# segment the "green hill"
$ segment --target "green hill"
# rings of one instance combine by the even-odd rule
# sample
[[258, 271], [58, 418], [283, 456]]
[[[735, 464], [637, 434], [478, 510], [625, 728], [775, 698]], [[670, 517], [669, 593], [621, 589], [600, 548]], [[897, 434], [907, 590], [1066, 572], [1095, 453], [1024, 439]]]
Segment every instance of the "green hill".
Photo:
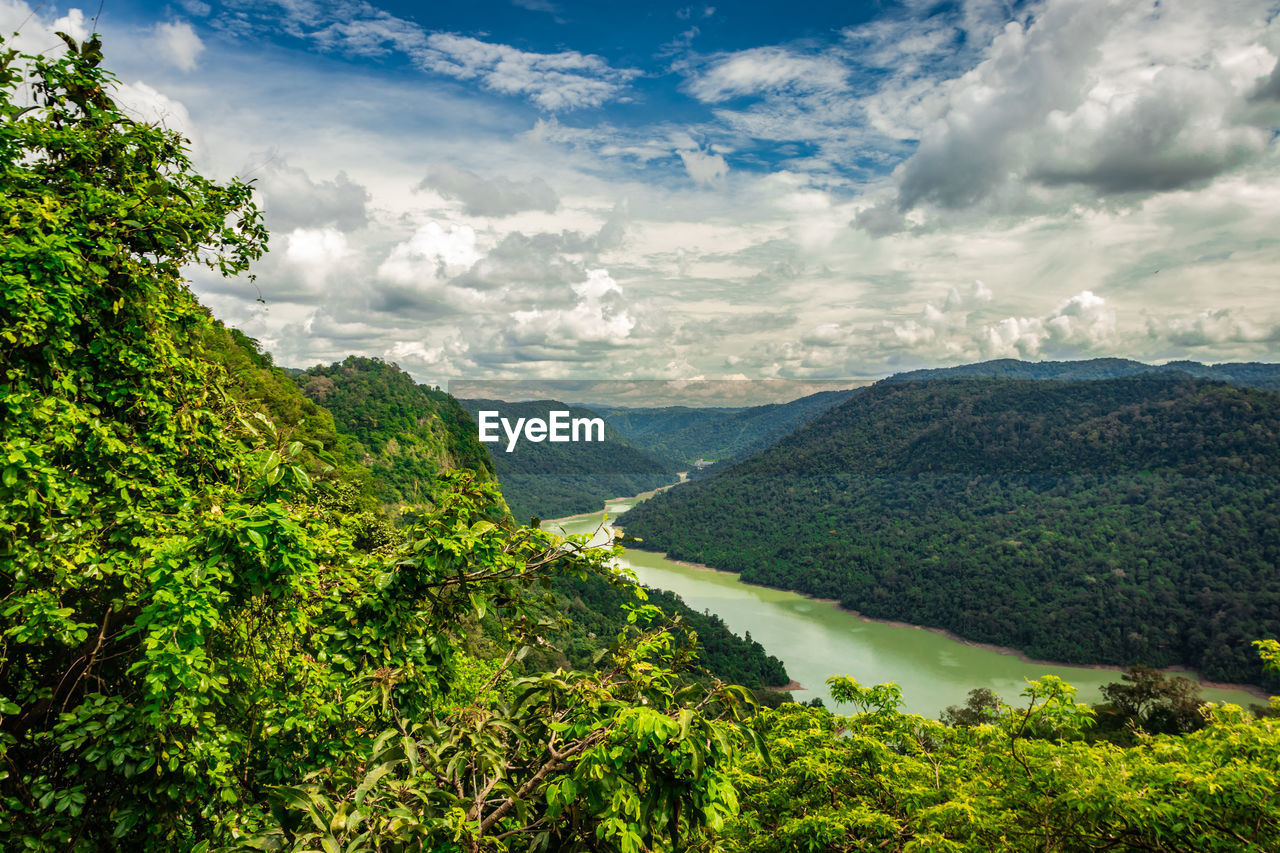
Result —
[[[200, 331], [200, 347], [204, 358], [222, 368], [225, 389], [229, 396], [247, 411], [261, 414], [270, 420], [286, 440], [304, 442], [310, 476], [355, 486], [371, 506], [375, 488], [371, 472], [358, 461], [364, 455], [355, 439], [337, 430], [332, 412], [303, 394], [288, 372], [276, 366], [270, 353], [263, 351], [257, 342], [236, 329], [215, 321]], [[329, 458], [323, 460], [316, 450]]]
[[921, 381], [930, 379], [994, 377], [1028, 379], [1047, 379], [1068, 381], [1109, 379], [1146, 374], [1176, 374], [1225, 382], [1232, 385], [1269, 390], [1280, 390], [1280, 365], [1265, 363], [1227, 363], [1208, 365], [1193, 361], [1174, 361], [1161, 365], [1152, 365], [1128, 359], [1112, 358], [1096, 358], [1087, 360], [1030, 362], [1014, 359], [1002, 359], [947, 368], [924, 369], [896, 374], [881, 381], [888, 383]]
[[475, 426], [463, 408], [447, 393], [418, 384], [395, 365], [374, 359], [349, 355], [343, 362], [313, 367], [292, 377], [305, 395], [331, 412], [338, 429], [355, 439], [353, 451], [360, 462], [373, 472], [380, 498], [387, 502], [417, 502], [430, 496], [433, 480], [442, 471], [461, 469], [474, 470], [483, 481], [493, 479], [493, 469], [486, 452], [477, 439]]
[[714, 476], [658, 496], [627, 513], [627, 530], [672, 556], [742, 573], [743, 580], [830, 597], [865, 614], [949, 629], [967, 638], [1011, 646], [1039, 658], [1083, 663], [1189, 665], [1218, 680], [1263, 683], [1250, 641], [1280, 630], [1280, 395], [1186, 378], [1148, 376], [1092, 382], [965, 379], [881, 384], [855, 397], [767, 450]]

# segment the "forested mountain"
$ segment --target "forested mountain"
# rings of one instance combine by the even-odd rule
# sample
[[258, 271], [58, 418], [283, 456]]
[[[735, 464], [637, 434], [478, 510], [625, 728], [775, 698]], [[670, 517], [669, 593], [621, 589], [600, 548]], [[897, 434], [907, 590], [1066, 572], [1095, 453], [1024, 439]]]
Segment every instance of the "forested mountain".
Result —
[[395, 365], [376, 359], [350, 356], [341, 363], [314, 367], [293, 377], [305, 395], [331, 412], [338, 429], [356, 440], [353, 451], [357, 459], [373, 472], [379, 495], [386, 502], [422, 501], [429, 497], [432, 480], [442, 471], [457, 469], [473, 470], [483, 479], [492, 479], [493, 469], [488, 455], [478, 440], [475, 425], [460, 405], [448, 393], [419, 384]]
[[[687, 637], [650, 605], [632, 604], [624, 627], [594, 654], [589, 667], [540, 672], [522, 663], [547, 649], [556, 610], [590, 619], [546, 590], [565, 579], [628, 588], [608, 566], [610, 552], [514, 523], [493, 483], [465, 468], [439, 471], [431, 504], [403, 513], [382, 539], [371, 537], [341, 470], [308, 474], [325, 453], [325, 418], [282, 390], [259, 394], [281, 380], [251, 344], [215, 326], [180, 276], [198, 261], [236, 277], [266, 252], [266, 235], [248, 183], [215, 183], [194, 170], [180, 135], [132, 119], [110, 99], [118, 81], [102, 69], [100, 42], [61, 36], [66, 48], [26, 56], [0, 47], [0, 633], [0, 843], [6, 851], [417, 850], [459, 853], [907, 850], [1268, 850], [1280, 847], [1280, 726], [1230, 706], [1214, 708], [1190, 735], [1140, 734], [1136, 747], [1088, 740], [1095, 714], [1054, 678], [1031, 683], [1017, 707], [997, 703], [983, 724], [953, 726], [901, 713], [895, 687], [832, 678], [831, 694], [853, 712], [845, 717], [791, 703], [759, 710], [747, 691], [706, 676]], [[348, 409], [374, 462], [447, 461], [432, 449], [453, 427], [382, 365], [354, 363], [355, 389], [386, 386], [405, 400], [396, 406], [350, 391]], [[1267, 415], [1269, 399], [1196, 383], [1193, 392]], [[388, 451], [387, 416], [406, 418], [421, 455]], [[1222, 453], [1250, 444], [1252, 426], [1223, 414], [1224, 429]], [[1243, 450], [1220, 459], [1226, 471], [1266, 468]], [[1280, 643], [1266, 639], [1258, 651], [1280, 668]]]
[[1002, 359], [947, 368], [925, 369], [899, 373], [882, 380], [885, 384], [947, 378], [997, 377], [1025, 379], [1078, 380], [1093, 380], [1117, 378], [1142, 374], [1177, 374], [1226, 382], [1233, 385], [1268, 390], [1280, 390], [1280, 365], [1264, 363], [1227, 363], [1208, 365], [1192, 361], [1173, 361], [1163, 365], [1151, 365], [1129, 359], [1109, 358], [1097, 358], [1088, 360], [1030, 362], [1014, 359]]
[[308, 464], [308, 472], [314, 478], [341, 482], [358, 489], [363, 502], [370, 505], [377, 490], [370, 471], [359, 461], [367, 455], [353, 437], [337, 429], [332, 412], [303, 394], [288, 372], [276, 367], [271, 355], [240, 331], [213, 320], [209, 326], [200, 331], [199, 344], [204, 358], [220, 367], [224, 373], [226, 392], [247, 411], [260, 414], [271, 421], [284, 440], [303, 442], [301, 454]]
[[[516, 518], [527, 520], [533, 517], [556, 518], [599, 510], [606, 499], [632, 495], [676, 482], [677, 465], [671, 461], [639, 448], [606, 423], [603, 441], [591, 440], [560, 442], [545, 441], [535, 442], [520, 438], [508, 453], [508, 438], [499, 425], [494, 431], [501, 441], [483, 444], [490, 456], [504, 495]], [[472, 399], [459, 401], [473, 419], [481, 409], [498, 411], [514, 427], [519, 418], [538, 418], [546, 420], [550, 411], [567, 411], [569, 418], [595, 419], [601, 416], [594, 411], [553, 400], [514, 402]]]
[[676, 459], [687, 466], [701, 459], [712, 461], [739, 459], [763, 449], [825, 411], [841, 403], [856, 391], [851, 390], [818, 392], [786, 403], [740, 408], [707, 408], [673, 407], [648, 408], [596, 407], [617, 430], [633, 442], [658, 454]]
[[867, 615], [945, 628], [971, 639], [1012, 646], [1038, 658], [1085, 663], [1188, 665], [1219, 681], [1263, 682], [1250, 642], [1280, 630], [1280, 395], [1173, 376], [1145, 375], [1126, 379], [1086, 382], [964, 379], [882, 384], [867, 390], [777, 444], [711, 478], [680, 487], [629, 510], [626, 530], [672, 556], [742, 573], [743, 580], [830, 597]]

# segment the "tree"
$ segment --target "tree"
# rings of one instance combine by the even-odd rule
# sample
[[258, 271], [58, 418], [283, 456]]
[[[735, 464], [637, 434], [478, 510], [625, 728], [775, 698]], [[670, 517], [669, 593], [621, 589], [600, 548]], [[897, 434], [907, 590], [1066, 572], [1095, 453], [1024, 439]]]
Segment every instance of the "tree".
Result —
[[993, 723], [999, 718], [999, 698], [990, 688], [975, 688], [969, 692], [967, 701], [964, 706], [948, 706], [939, 718], [944, 725], [967, 727]]
[[1106, 703], [1098, 708], [1100, 718], [1109, 729], [1127, 728], [1153, 733], [1183, 734], [1197, 730], [1205, 725], [1204, 700], [1200, 698], [1200, 688], [1196, 683], [1182, 676], [1166, 677], [1164, 673], [1148, 667], [1134, 666], [1123, 673], [1121, 682], [1104, 685], [1101, 690]]
[[[317, 492], [307, 464], [323, 452], [285, 437], [266, 413], [238, 405], [235, 391], [252, 386], [207, 358], [215, 329], [180, 275], [197, 261], [228, 274], [242, 273], [265, 250], [266, 236], [246, 183], [214, 183], [193, 170], [180, 136], [129, 119], [111, 100], [97, 37], [79, 45], [64, 36], [68, 52], [51, 60], [5, 52], [0, 58], [0, 421], [0, 831], [7, 846], [80, 851], [110, 845], [160, 850], [237, 846], [254, 836], [278, 842], [296, 834], [281, 800], [317, 777], [337, 784], [389, 759], [379, 734], [390, 729], [457, 758], [445, 779], [461, 781], [457, 768], [489, 774], [465, 810], [419, 811], [418, 824], [429, 837], [464, 837], [472, 849], [521, 844], [523, 825], [564, 839], [599, 832], [617, 850], [695, 833], [733, 808], [732, 790], [721, 783], [733, 740], [716, 718], [737, 713], [733, 691], [678, 693], [662, 630], [649, 634], [645, 648], [621, 649], [613, 677], [568, 673], [516, 686], [510, 670], [542, 632], [534, 606], [553, 573], [595, 573], [614, 579], [606, 552], [511, 523], [499, 492], [470, 471], [448, 472], [429, 505], [408, 510], [396, 535], [368, 536], [368, 524], [351, 524], [349, 488]], [[374, 791], [374, 802], [393, 802], [414, 770], [409, 746], [408, 767]], [[630, 744], [627, 772], [603, 782], [599, 770]], [[462, 796], [433, 776], [423, 795], [432, 802]], [[685, 743], [667, 755], [647, 752], [655, 740]], [[36, 103], [21, 105], [17, 91], [29, 82]], [[522, 823], [535, 794], [543, 815]], [[647, 812], [643, 826], [627, 815], [636, 804]], [[492, 635], [504, 650], [479, 649]], [[474, 736], [477, 722], [498, 744]], [[616, 781], [634, 779], [618, 800]]]

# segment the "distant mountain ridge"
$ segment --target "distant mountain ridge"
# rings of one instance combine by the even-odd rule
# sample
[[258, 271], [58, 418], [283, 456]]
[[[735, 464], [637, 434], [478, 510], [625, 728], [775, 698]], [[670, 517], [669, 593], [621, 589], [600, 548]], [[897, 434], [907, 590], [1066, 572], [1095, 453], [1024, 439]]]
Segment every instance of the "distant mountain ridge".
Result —
[[[635, 494], [675, 482], [677, 465], [633, 444], [605, 421], [604, 441], [534, 442], [521, 438], [509, 453], [503, 428], [497, 429], [502, 441], [483, 444], [491, 460], [504, 496], [517, 519], [562, 517], [599, 510], [606, 499]], [[548, 419], [550, 411], [567, 411], [569, 418], [601, 418], [596, 411], [554, 400], [511, 402], [495, 400], [465, 399], [458, 402], [474, 420], [480, 410], [496, 410], [513, 425], [520, 418]]]
[[663, 493], [629, 511], [625, 526], [649, 548], [742, 574], [743, 580], [833, 598], [865, 615], [945, 628], [968, 638], [1013, 647], [1037, 658], [1079, 663], [1188, 665], [1217, 680], [1273, 685], [1257, 665], [1251, 642], [1280, 633], [1280, 395], [1158, 371], [1111, 380], [1049, 382], [1013, 379], [961, 378], [881, 383], [863, 391], [771, 447], [706, 479]]
[[858, 389], [819, 392], [784, 403], [736, 408], [709, 408], [673, 407], [651, 408], [596, 407], [611, 425], [632, 441], [656, 453], [679, 460], [688, 465], [702, 459], [714, 461], [742, 459], [767, 447], [814, 418], [851, 397]]
[[1280, 391], [1280, 364], [1253, 362], [1225, 363], [1210, 365], [1188, 360], [1174, 361], [1161, 365], [1153, 365], [1125, 358], [1101, 358], [1073, 361], [1052, 361], [1032, 362], [1007, 358], [950, 367], [922, 369], [893, 374], [876, 384], [908, 382], [945, 378], [999, 377], [1003, 378], [1070, 381], [1100, 380], [1154, 373], [1165, 374], [1182, 374], [1192, 377], [1226, 382], [1236, 386]]

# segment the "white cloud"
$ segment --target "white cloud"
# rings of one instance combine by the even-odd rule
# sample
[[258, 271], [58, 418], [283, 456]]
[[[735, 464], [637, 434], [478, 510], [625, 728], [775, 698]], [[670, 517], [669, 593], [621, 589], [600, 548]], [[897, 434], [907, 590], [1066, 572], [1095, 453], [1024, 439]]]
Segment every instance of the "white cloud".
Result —
[[1198, 348], [1224, 344], [1253, 343], [1265, 341], [1280, 341], [1280, 326], [1265, 327], [1231, 309], [1211, 308], [1202, 311], [1192, 317], [1148, 318], [1148, 333], [1152, 338], [1165, 341], [1177, 346]]
[[53, 21], [51, 27], [55, 31], [63, 31], [77, 41], [83, 42], [90, 34], [89, 24], [82, 10], [78, 8], [72, 8], [63, 16]]
[[509, 332], [514, 343], [540, 346], [550, 350], [569, 348], [582, 343], [598, 343], [616, 346], [625, 344], [636, 323], [619, 304], [622, 290], [605, 269], [588, 270], [586, 280], [572, 285], [572, 290], [578, 298], [572, 308], [562, 309], [520, 311], [513, 314], [515, 325]]
[[114, 98], [126, 114], [138, 121], [159, 126], [178, 133], [189, 140], [198, 155], [203, 147], [200, 135], [186, 106], [181, 102], [172, 98], [143, 81], [138, 80], [130, 84], [118, 84], [113, 94]]
[[197, 66], [197, 58], [204, 49], [203, 43], [189, 23], [184, 21], [158, 22], [155, 27], [155, 43], [158, 53], [180, 70], [188, 72], [195, 70]]
[[1010, 316], [984, 322], [979, 315], [995, 296], [980, 280], [964, 292], [952, 286], [942, 307], [927, 302], [917, 317], [903, 321], [883, 321], [875, 337], [880, 347], [911, 351], [921, 356], [946, 361], [1009, 357], [1035, 359], [1050, 357], [1078, 357], [1090, 355], [1115, 342], [1116, 314], [1104, 299], [1087, 290], [1060, 302], [1054, 310], [1042, 316]]
[[1265, 24], [1265, 4], [1241, 2], [1227, 15], [1218, 14], [1213, 6], [1193, 3], [1136, 4], [1104, 0], [1049, 0], [1029, 20], [1010, 22], [991, 43], [981, 64], [944, 86], [945, 100], [935, 104], [936, 118], [924, 128], [917, 151], [897, 170], [900, 210], [928, 202], [947, 208], [965, 208], [1006, 191], [1029, 192], [1037, 185], [1077, 184], [1101, 193], [1166, 191], [1207, 180], [1264, 154], [1269, 131], [1246, 122], [1242, 108], [1261, 70], [1258, 65], [1265, 53], [1260, 47], [1241, 57], [1240, 48], [1251, 43]]
[[298, 228], [287, 234], [285, 242], [285, 258], [296, 265], [323, 269], [342, 260], [348, 252], [347, 240], [342, 233], [331, 228], [311, 229]]
[[760, 47], [720, 56], [713, 60], [709, 68], [686, 84], [689, 93], [700, 101], [714, 103], [741, 96], [786, 93], [792, 94], [846, 89], [847, 68], [838, 60], [829, 56], [799, 54], [776, 47]]
[[695, 183], [706, 184], [714, 184], [722, 180], [727, 176], [729, 168], [723, 156], [698, 149], [680, 149], [677, 153], [684, 165], [689, 176]]
[[331, 228], [308, 229], [297, 228], [286, 235], [284, 242], [284, 261], [295, 269], [306, 289], [313, 293], [320, 292], [333, 272], [348, 257], [350, 250], [345, 234]]
[[410, 239], [396, 246], [377, 269], [377, 277], [400, 285], [425, 286], [434, 281], [442, 281], [469, 268], [481, 258], [474, 229], [465, 225], [442, 225], [438, 222], [432, 221], [420, 226]]
[[598, 56], [569, 51], [551, 54], [522, 51], [513, 47], [481, 41], [474, 38], [444, 33], [436, 33], [427, 37], [425, 50], [417, 52], [416, 59], [424, 69], [465, 80], [477, 80], [491, 90], [505, 94], [525, 96], [545, 111], [553, 111], [599, 106], [617, 95], [624, 85], [640, 73], [631, 69], [614, 69]]
[[[1202, 15], [1186, 0], [1162, 0], [1162, 20], [1146, 21], [1147, 3], [1053, 0], [1016, 5], [1018, 41], [1004, 31], [1006, 7], [998, 0], [897, 4], [872, 27], [733, 55], [681, 56], [685, 98], [666, 114], [671, 82], [626, 76], [614, 52], [593, 58], [535, 38], [508, 50], [477, 30], [430, 45], [431, 30], [363, 6], [342, 6], [351, 26], [335, 28], [335, 4], [293, 0], [283, 22], [260, 16], [261, 4], [229, 0], [255, 26], [266, 20], [305, 41], [272, 48], [234, 44], [226, 3], [218, 4], [197, 74], [185, 75], [146, 49], [154, 20], [108, 36], [108, 66], [154, 93], [178, 94], [205, 137], [204, 173], [228, 176], [266, 149], [279, 152], [255, 172], [274, 235], [271, 254], [255, 267], [267, 305], [257, 305], [252, 284], [197, 278], [198, 290], [219, 316], [278, 347], [282, 364], [307, 364], [356, 352], [396, 359], [421, 378], [597, 375], [605, 363], [620, 375], [862, 376], [997, 356], [1276, 359], [1280, 318], [1271, 306], [1280, 240], [1280, 164], [1273, 141], [1258, 155], [1255, 130], [1280, 123], [1271, 89], [1280, 24], [1259, 22], [1260, 0], [1231, 0]], [[543, 102], [565, 74], [565, 106], [599, 104], [609, 110], [560, 121], [493, 93]], [[903, 162], [926, 182], [910, 211], [890, 169]], [[317, 48], [384, 57], [374, 62], [295, 61]], [[944, 129], [965, 155], [924, 164]], [[428, 75], [402, 73], [421, 56], [443, 64]], [[994, 150], [991, 175], [970, 167], [984, 145]], [[962, 138], [953, 123], [979, 120], [984, 130]], [[1087, 27], [1072, 18], [1095, 10], [1107, 24]], [[1079, 56], [1080, 74], [1057, 66], [1063, 56]], [[631, 96], [652, 102], [611, 108]], [[268, 74], [289, 86], [262, 86]]]

